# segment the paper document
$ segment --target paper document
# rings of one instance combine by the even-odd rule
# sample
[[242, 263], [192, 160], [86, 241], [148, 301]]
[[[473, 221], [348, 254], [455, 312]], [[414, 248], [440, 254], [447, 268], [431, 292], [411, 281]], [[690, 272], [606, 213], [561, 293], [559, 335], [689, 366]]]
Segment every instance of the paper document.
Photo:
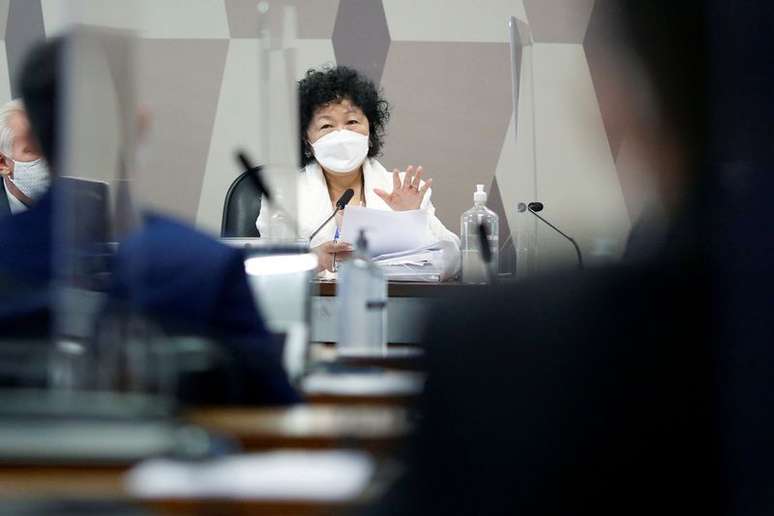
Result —
[[344, 501], [353, 499], [364, 491], [373, 475], [375, 468], [373, 459], [363, 452], [342, 450], [336, 451], [293, 451], [289, 450], [230, 456], [203, 462], [187, 462], [161, 458], [145, 461], [134, 467], [127, 475], [126, 482], [129, 493], [140, 498], [234, 498], [269, 500], [286, 500], [290, 499]]
[[414, 210], [398, 212], [372, 209], [355, 206], [347, 206], [344, 211], [342, 227], [341, 241], [355, 245], [361, 229], [365, 231], [369, 246], [369, 253], [373, 256], [402, 252], [419, 248], [433, 244], [435, 240], [429, 229], [428, 216], [427, 212], [423, 210]]
[[436, 242], [430, 245], [405, 251], [380, 255], [374, 258], [374, 262], [381, 266], [389, 281], [436, 282], [441, 280], [444, 268], [442, 243]]

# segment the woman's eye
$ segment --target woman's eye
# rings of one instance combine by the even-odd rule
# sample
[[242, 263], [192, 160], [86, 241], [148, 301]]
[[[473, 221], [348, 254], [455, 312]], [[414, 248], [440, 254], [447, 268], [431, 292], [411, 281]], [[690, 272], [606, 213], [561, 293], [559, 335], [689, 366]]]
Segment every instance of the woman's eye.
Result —
[[352, 125], [357, 124], [360, 122], [357, 120], [350, 120], [346, 123], [349, 125]]
[[325, 124], [319, 128], [322, 130], [327, 129], [334, 127], [330, 124]]

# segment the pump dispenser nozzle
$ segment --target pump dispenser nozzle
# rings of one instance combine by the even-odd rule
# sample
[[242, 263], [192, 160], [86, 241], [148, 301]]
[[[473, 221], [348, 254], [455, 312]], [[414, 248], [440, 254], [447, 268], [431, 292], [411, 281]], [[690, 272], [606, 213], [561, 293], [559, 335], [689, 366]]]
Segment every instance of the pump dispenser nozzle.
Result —
[[486, 203], [487, 199], [487, 194], [484, 190], [484, 184], [476, 184], [476, 190], [473, 197], [474, 199], [474, 203]]
[[360, 229], [358, 237], [355, 243], [356, 252], [358, 257], [368, 258], [368, 241], [366, 237], [364, 229]]

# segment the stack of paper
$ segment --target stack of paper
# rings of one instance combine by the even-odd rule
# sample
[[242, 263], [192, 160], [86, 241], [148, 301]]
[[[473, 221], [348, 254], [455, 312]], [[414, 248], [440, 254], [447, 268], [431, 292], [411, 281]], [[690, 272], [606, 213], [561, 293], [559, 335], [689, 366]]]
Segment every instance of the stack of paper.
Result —
[[342, 450], [328, 451], [284, 451], [278, 451], [225, 457], [204, 462], [186, 462], [167, 459], [153, 459], [140, 463], [129, 472], [126, 479], [127, 488], [130, 493], [141, 498], [238, 498], [276, 500], [317, 500], [346, 501], [357, 497], [364, 491], [373, 475], [375, 468], [373, 459], [363, 452]]
[[415, 210], [399, 212], [372, 209], [354, 206], [348, 206], [345, 210], [342, 226], [341, 240], [355, 245], [361, 230], [365, 232], [370, 253], [376, 263], [383, 267], [389, 281], [440, 281], [443, 273], [443, 253], [441, 244], [435, 240], [428, 228], [428, 214], [423, 210]]
[[425, 210], [414, 210], [397, 212], [393, 211], [379, 210], [355, 206], [346, 206], [342, 222], [341, 241], [355, 245], [361, 230], [365, 232], [368, 243], [369, 252], [373, 255], [381, 255], [389, 253], [398, 253], [419, 248], [433, 244], [435, 239], [429, 230], [428, 215]]
[[382, 267], [388, 279], [392, 281], [440, 281], [443, 270], [443, 251], [437, 242], [430, 245], [406, 251], [381, 255], [374, 258], [374, 262]]

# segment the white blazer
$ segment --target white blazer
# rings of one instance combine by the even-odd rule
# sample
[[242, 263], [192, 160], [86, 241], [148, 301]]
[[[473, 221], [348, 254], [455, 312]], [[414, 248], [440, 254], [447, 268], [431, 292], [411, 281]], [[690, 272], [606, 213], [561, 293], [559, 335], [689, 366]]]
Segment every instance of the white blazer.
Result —
[[[331, 213], [333, 209], [323, 171], [317, 162], [311, 162], [300, 172], [298, 194], [298, 220], [300, 237], [308, 237]], [[392, 173], [387, 171], [376, 159], [366, 159], [363, 165], [366, 207], [373, 209], [392, 210], [383, 200], [373, 192], [376, 187], [390, 193], [394, 187]], [[435, 215], [435, 209], [431, 201], [431, 189], [424, 196], [420, 209], [428, 211], [428, 223], [431, 234], [440, 241], [449, 244], [444, 246], [445, 252], [453, 254], [447, 261], [455, 270], [458, 266], [460, 243], [459, 237], [447, 229]], [[310, 247], [315, 247], [334, 239], [337, 224], [332, 222], [320, 231], [310, 243]], [[255, 224], [261, 234], [266, 234], [268, 222], [262, 209]], [[402, 180], [405, 173], [401, 173]]]

